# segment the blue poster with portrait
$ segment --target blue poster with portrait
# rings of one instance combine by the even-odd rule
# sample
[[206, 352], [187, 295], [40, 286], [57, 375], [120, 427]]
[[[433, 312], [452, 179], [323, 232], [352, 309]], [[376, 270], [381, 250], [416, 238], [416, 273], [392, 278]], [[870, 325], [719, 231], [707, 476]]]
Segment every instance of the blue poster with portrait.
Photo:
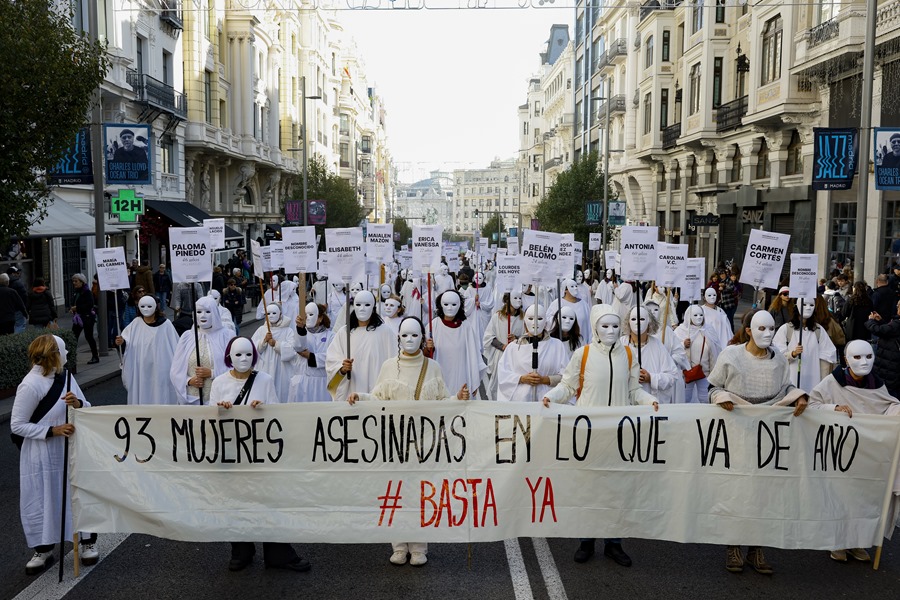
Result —
[[876, 190], [900, 190], [900, 129], [894, 128], [874, 128], [874, 167]]
[[814, 128], [814, 151], [812, 184], [813, 190], [846, 190], [851, 189], [856, 170], [856, 166], [858, 154], [858, 131], [854, 128]]
[[144, 124], [136, 124], [106, 123], [104, 127], [104, 140], [106, 159], [106, 184], [113, 184], [150, 185], [151, 181], [153, 149], [151, 143], [151, 132], [150, 125]]

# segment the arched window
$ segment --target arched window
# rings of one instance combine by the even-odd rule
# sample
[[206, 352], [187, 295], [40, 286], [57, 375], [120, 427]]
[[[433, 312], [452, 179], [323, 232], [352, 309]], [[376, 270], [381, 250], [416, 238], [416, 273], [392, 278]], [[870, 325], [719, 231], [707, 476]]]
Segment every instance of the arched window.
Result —
[[757, 155], [756, 178], [757, 179], [769, 178], [770, 174], [769, 150], [765, 141], [763, 141]]

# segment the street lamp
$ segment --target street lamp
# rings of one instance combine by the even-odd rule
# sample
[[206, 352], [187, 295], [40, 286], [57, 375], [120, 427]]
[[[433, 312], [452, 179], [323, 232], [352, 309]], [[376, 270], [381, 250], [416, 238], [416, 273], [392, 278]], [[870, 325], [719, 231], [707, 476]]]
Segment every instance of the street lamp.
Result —
[[303, 226], [307, 226], [308, 210], [307, 204], [308, 186], [308, 147], [307, 124], [306, 101], [322, 99], [320, 95], [306, 96], [306, 79], [304, 74], [301, 78], [301, 84], [302, 122], [301, 126], [302, 148], [288, 148], [288, 151], [295, 151], [302, 150], [303, 156], [303, 180], [302, 209], [303, 215], [302, 219]]

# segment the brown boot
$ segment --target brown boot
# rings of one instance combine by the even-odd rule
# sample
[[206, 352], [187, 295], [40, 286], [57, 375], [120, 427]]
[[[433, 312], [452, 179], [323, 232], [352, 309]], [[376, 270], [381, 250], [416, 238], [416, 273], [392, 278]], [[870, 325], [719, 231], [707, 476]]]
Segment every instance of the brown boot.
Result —
[[726, 570], [735, 573], [742, 573], [744, 566], [744, 560], [740, 546], [726, 546]]
[[748, 547], [747, 561], [758, 573], [762, 574], [771, 575], [773, 572], [773, 567], [766, 562], [762, 549], [759, 547]]

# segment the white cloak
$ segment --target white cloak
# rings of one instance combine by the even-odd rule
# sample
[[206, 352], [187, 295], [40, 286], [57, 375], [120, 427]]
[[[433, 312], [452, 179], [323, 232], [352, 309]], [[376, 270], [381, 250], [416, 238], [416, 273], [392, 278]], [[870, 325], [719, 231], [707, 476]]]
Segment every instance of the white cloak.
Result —
[[[386, 360], [381, 366], [375, 383], [370, 393], [359, 393], [360, 399], [365, 401], [378, 400], [386, 401], [393, 400], [409, 400], [432, 401], [456, 399], [456, 392], [451, 392], [445, 384], [440, 366], [436, 361], [426, 358], [422, 352], [418, 352], [415, 356], [408, 356], [402, 353]], [[423, 361], [427, 361], [427, 368], [418, 399], [414, 396], [423, 365]]]
[[507, 330], [517, 338], [524, 335], [524, 323], [522, 315], [506, 317], [502, 317], [498, 312], [494, 312], [483, 337], [483, 355], [486, 361], [488, 380], [486, 391], [489, 399], [495, 400], [497, 396], [497, 366], [503, 351], [493, 346], [495, 340], [506, 347], [508, 338]]
[[837, 361], [837, 351], [826, 330], [820, 325], [816, 324], [816, 331], [812, 332], [804, 327], [802, 331], [802, 340], [803, 352], [798, 358], [791, 357], [791, 353], [801, 340], [801, 333], [795, 329], [790, 322], [784, 324], [777, 330], [772, 342], [773, 347], [783, 354], [788, 361], [792, 382], [797, 385], [797, 373], [801, 373], [798, 387], [809, 392], [830, 373]]
[[325, 366], [328, 390], [333, 401], [344, 401], [351, 392], [370, 392], [375, 382], [380, 368], [384, 361], [397, 353], [397, 337], [388, 326], [382, 325], [370, 331], [360, 325], [350, 332], [350, 343], [351, 357], [354, 361], [350, 379], [339, 372], [343, 361], [347, 356], [347, 328], [342, 325], [334, 334], [333, 339], [327, 349]]
[[612, 290], [612, 307], [620, 317], [620, 322], [624, 324], [628, 322], [631, 310], [635, 307], [636, 303], [634, 291], [630, 283], [622, 283]]
[[457, 393], [464, 384], [468, 385], [469, 391], [473, 398], [477, 395], [482, 377], [487, 367], [481, 355], [482, 341], [478, 338], [475, 326], [470, 320], [464, 320], [458, 328], [447, 327], [441, 318], [434, 318], [431, 324], [435, 349], [434, 358], [441, 366], [445, 382], [450, 390]]
[[536, 370], [532, 368], [533, 345], [524, 337], [511, 344], [503, 351], [498, 368], [498, 383], [497, 400], [509, 402], [539, 402], [551, 388], [558, 384], [561, 379], [561, 375], [567, 364], [564, 345], [559, 339], [548, 337], [545, 332], [543, 339], [538, 343], [538, 362], [537, 373], [550, 379], [550, 385], [540, 384], [536, 386], [520, 383], [519, 378]]
[[[682, 403], [684, 399], [684, 381], [682, 372], [676, 365], [670, 353], [658, 338], [650, 335], [647, 340], [646, 345], [641, 347], [640, 356], [641, 367], [649, 373], [651, 378], [651, 382], [641, 384], [644, 391], [656, 397], [660, 404]], [[620, 344], [626, 344], [631, 348], [634, 363], [639, 360], [637, 346], [630, 342], [630, 336], [623, 336], [620, 340]], [[680, 380], [681, 386], [677, 385]]]
[[[211, 387], [210, 404], [214, 405], [220, 402], [234, 402], [248, 380], [235, 378], [229, 370], [215, 378]], [[274, 380], [266, 372], [258, 371], [249, 391], [241, 405], [250, 405], [252, 401], [258, 400], [265, 404], [275, 404], [283, 402], [283, 398], [277, 395]]]
[[[584, 343], [590, 343], [592, 340], [592, 328], [590, 322], [590, 307], [586, 304], [580, 301], [573, 302], [563, 299], [565, 306], [572, 308], [575, 313], [580, 332]], [[546, 312], [547, 321], [554, 320], [559, 310], [559, 301], [553, 300]]]
[[179, 339], [172, 323], [164, 319], [153, 326], [149, 325], [139, 316], [121, 331], [121, 336], [125, 342], [123, 359], [122, 380], [128, 394], [128, 405], [142, 405], [177, 404], [178, 393], [173, 386], [169, 376]]
[[275, 341], [275, 345], [271, 346], [263, 340], [268, 332], [265, 322], [258, 327], [251, 338], [259, 355], [255, 370], [267, 373], [273, 379], [279, 402], [286, 402], [289, 395], [290, 380], [294, 372], [295, 359], [299, 357], [293, 349], [293, 337], [294, 323], [284, 316], [276, 323], [270, 323], [272, 336]]
[[325, 370], [327, 350], [331, 343], [334, 336], [332, 331], [322, 327], [320, 331], [311, 331], [307, 329], [307, 335], [303, 336], [298, 335], [295, 329], [293, 335], [293, 348], [296, 353], [306, 350], [315, 356], [316, 367], [311, 367], [308, 360], [298, 355], [295, 373], [290, 380], [290, 387], [287, 402], [323, 402], [331, 400], [327, 387], [326, 368]]
[[400, 294], [404, 308], [404, 316], [415, 316], [422, 319], [423, 301], [420, 289], [419, 291], [417, 280], [404, 282], [401, 288]]
[[726, 348], [734, 335], [726, 314], [719, 306], [709, 307], [705, 303], [700, 305], [704, 312], [704, 324], [708, 337], [714, 340], [718, 348]]
[[[188, 385], [188, 381], [193, 377], [197, 365], [195, 348], [194, 327], [183, 333], [178, 342], [169, 375], [172, 384], [177, 395], [178, 404], [200, 404], [199, 389]], [[205, 380], [203, 388], [203, 404], [207, 404], [213, 378], [225, 372], [227, 368], [224, 361], [227, 344], [233, 336], [231, 331], [223, 327], [218, 318], [218, 311], [211, 312], [213, 324], [211, 329], [198, 329], [198, 337], [200, 344], [200, 365], [211, 369], [212, 377]]]
[[603, 279], [598, 282], [594, 296], [600, 303], [607, 304], [613, 304], [613, 281]]

